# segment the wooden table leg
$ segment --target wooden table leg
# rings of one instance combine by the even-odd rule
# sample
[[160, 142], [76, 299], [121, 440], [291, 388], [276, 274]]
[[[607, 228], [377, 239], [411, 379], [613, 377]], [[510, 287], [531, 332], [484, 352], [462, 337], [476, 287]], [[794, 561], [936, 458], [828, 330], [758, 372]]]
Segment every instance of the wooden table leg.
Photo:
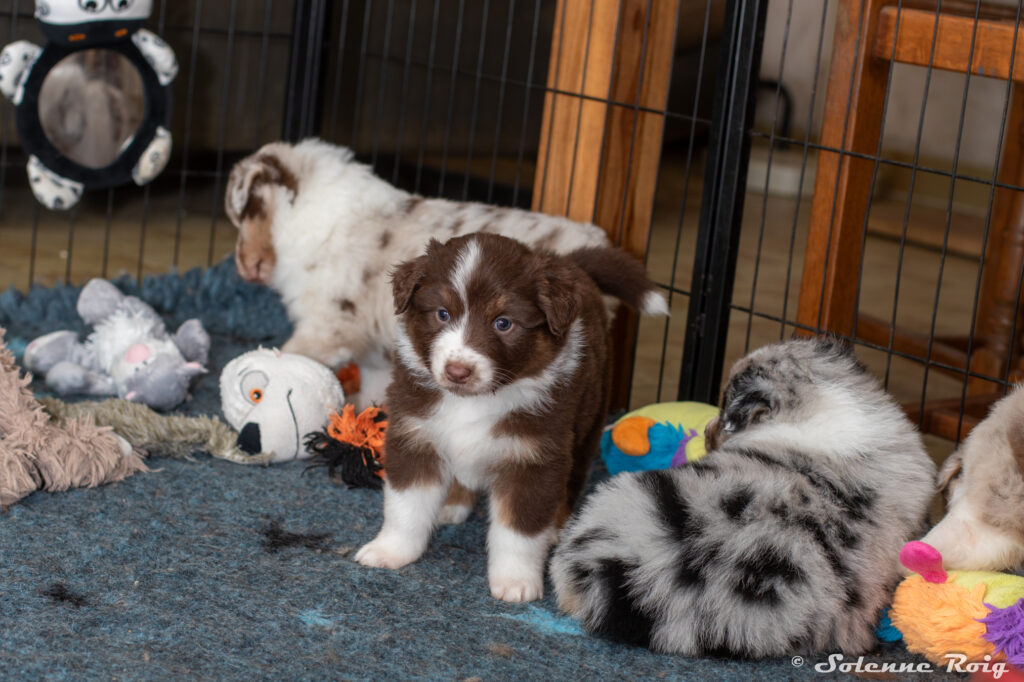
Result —
[[[798, 324], [815, 330], [826, 330], [846, 335], [852, 334], [857, 308], [857, 288], [861, 257], [861, 245], [870, 198], [874, 161], [822, 150], [819, 154], [797, 317]], [[871, 47], [878, 21], [878, 9], [882, 0], [841, 0], [837, 12], [835, 38], [829, 76], [821, 138], [822, 146], [874, 156], [877, 152], [888, 76], [888, 63], [872, 58]]]
[[[970, 364], [972, 371], [1005, 380], [1010, 354], [1020, 357], [1023, 320], [1019, 320], [1021, 297], [1018, 288], [1021, 270], [1024, 265], [1024, 192], [999, 187], [996, 191], [986, 247], [974, 336], [974, 346]], [[1012, 87], [1007, 124], [1004, 136], [998, 179], [1003, 184], [1024, 186], [1024, 88], [1015, 83]], [[969, 378], [968, 391], [972, 394], [1001, 390], [999, 386], [980, 378]], [[1018, 327], [1014, 335], [1014, 321]]]

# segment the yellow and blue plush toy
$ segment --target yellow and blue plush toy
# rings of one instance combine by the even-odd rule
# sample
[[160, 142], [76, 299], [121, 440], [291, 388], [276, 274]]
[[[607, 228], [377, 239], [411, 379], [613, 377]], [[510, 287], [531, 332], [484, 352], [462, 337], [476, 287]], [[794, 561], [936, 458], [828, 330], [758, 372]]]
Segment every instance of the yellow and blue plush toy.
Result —
[[719, 409], [714, 406], [697, 402], [670, 402], [649, 405], [624, 415], [603, 433], [601, 444], [601, 454], [611, 476], [626, 471], [643, 471], [676, 467], [698, 459], [706, 453], [704, 431], [708, 423], [718, 415]]

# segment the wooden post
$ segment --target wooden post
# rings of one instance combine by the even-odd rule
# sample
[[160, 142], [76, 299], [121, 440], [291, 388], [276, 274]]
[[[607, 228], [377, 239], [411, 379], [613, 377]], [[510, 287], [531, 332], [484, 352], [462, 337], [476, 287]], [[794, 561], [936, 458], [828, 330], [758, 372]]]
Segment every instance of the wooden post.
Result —
[[[857, 158], [822, 149], [819, 153], [797, 316], [798, 325], [848, 335], [852, 334], [857, 308], [857, 274], [860, 270], [861, 244], [870, 197], [874, 160], [867, 158]], [[837, 9], [836, 26], [821, 136], [821, 146], [876, 156], [887, 84], [888, 62], [874, 58], [872, 51], [881, 0], [842, 0]]]
[[[615, 243], [641, 259], [646, 254], [661, 147], [664, 116], [672, 64], [678, 0], [558, 0], [533, 199], [534, 210], [596, 224], [604, 228]], [[612, 409], [627, 407], [637, 325], [636, 315], [621, 311], [613, 329]]]

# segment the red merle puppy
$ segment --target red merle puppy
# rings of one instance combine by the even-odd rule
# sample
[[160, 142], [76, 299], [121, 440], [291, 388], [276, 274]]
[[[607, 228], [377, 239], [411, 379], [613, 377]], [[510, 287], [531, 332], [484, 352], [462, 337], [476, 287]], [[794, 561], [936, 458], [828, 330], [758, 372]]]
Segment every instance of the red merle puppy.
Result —
[[477, 491], [490, 493], [489, 580], [492, 596], [508, 601], [529, 601], [542, 597], [545, 557], [585, 483], [589, 462], [598, 449], [607, 400], [608, 327], [602, 294], [611, 295], [649, 314], [668, 314], [665, 301], [645, 275], [642, 265], [623, 251], [607, 247], [587, 248], [562, 256], [530, 249], [516, 240], [482, 232], [428, 245], [426, 254], [399, 266], [392, 279], [395, 308], [400, 317], [394, 379], [386, 395], [390, 414], [383, 526], [377, 537], [359, 550], [355, 559], [365, 565], [396, 569], [420, 558], [437, 523], [464, 521]]

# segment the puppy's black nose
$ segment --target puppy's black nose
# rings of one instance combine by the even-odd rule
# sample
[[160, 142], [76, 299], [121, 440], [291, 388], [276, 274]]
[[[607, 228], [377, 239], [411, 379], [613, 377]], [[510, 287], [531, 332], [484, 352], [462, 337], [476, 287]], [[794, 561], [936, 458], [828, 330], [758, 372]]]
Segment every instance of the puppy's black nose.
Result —
[[466, 382], [473, 372], [473, 368], [469, 366], [459, 363], [448, 363], [445, 367], [445, 374], [448, 379], [457, 384], [461, 384]]
[[237, 442], [240, 448], [245, 452], [249, 454], [259, 454], [261, 451], [261, 445], [260, 430], [258, 424], [249, 421], [241, 430], [238, 437]]

